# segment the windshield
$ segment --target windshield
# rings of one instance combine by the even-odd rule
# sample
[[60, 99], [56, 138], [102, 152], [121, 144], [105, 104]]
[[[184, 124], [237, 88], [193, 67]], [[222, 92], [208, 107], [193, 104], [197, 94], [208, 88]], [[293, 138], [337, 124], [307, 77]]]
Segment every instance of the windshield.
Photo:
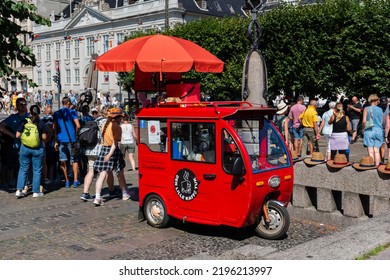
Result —
[[288, 155], [287, 149], [283, 139], [280, 136], [276, 129], [266, 119], [254, 120], [246, 120], [240, 119], [238, 120], [231, 120], [229, 121], [232, 125], [238, 134], [245, 146], [248, 154], [252, 163], [252, 170], [254, 173], [261, 172], [288, 166], [291, 164]]

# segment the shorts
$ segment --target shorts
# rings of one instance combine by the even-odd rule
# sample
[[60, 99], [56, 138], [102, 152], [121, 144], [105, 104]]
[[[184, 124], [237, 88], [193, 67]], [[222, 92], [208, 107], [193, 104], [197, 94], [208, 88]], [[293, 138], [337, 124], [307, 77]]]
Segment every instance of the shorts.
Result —
[[100, 154], [95, 161], [93, 166], [95, 171], [101, 172], [104, 171], [112, 171], [117, 175], [125, 168], [126, 164], [122, 153], [119, 148], [115, 149], [114, 153], [110, 158], [108, 161], [104, 161], [104, 157], [108, 154], [111, 148], [111, 146], [103, 146]]
[[73, 148], [72, 147], [72, 143], [60, 143], [59, 146], [59, 161], [66, 161], [70, 160], [71, 165], [72, 164], [78, 162], [78, 156], [73, 152], [75, 152]]
[[133, 143], [131, 144], [122, 144], [120, 145], [120, 149], [122, 153], [123, 154], [125, 155], [127, 150], [128, 153], [134, 153], [135, 151], [135, 144]]
[[360, 120], [358, 119], [351, 119], [351, 130], [353, 131], [357, 131], [359, 123]]
[[297, 139], [302, 139], [303, 137], [303, 128], [297, 128], [293, 127], [293, 132], [294, 140]]

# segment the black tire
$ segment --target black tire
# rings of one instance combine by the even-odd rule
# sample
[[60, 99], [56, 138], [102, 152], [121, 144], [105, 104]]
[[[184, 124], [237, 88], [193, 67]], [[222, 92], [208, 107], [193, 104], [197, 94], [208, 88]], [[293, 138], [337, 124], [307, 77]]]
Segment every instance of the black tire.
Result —
[[151, 195], [149, 196], [148, 196], [145, 202], [144, 209], [144, 214], [147, 221], [150, 226], [157, 228], [162, 228], [166, 227], [169, 223], [170, 219], [168, 215], [167, 214], [167, 210], [164, 201], [157, 195]]
[[259, 236], [265, 239], [274, 240], [282, 238], [285, 235], [289, 228], [290, 222], [290, 217], [288, 212], [286, 208], [273, 201], [268, 201], [268, 213], [270, 220], [269, 224], [265, 220], [264, 215], [261, 216], [257, 225], [255, 231]]

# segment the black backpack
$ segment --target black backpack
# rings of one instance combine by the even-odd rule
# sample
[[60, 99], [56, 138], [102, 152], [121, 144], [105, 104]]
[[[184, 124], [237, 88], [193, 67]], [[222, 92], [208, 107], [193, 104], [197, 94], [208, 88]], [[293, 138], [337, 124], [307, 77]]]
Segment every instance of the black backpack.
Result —
[[98, 123], [94, 120], [92, 121], [88, 121], [81, 127], [78, 139], [81, 146], [89, 147], [94, 146], [98, 143], [98, 136], [99, 130]]

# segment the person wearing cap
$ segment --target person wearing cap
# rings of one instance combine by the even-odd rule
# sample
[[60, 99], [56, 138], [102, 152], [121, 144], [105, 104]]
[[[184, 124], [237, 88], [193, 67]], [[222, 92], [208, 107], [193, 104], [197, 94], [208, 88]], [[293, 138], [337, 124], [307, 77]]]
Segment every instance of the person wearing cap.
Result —
[[[362, 124], [364, 128], [364, 144], [367, 148], [369, 156], [374, 157], [375, 165], [379, 165], [381, 160], [380, 155], [380, 149], [384, 141], [382, 123], [382, 109], [376, 105], [380, 104], [379, 103], [379, 97], [375, 94], [371, 94], [368, 99], [369, 106], [365, 107], [363, 111], [363, 115]], [[372, 121], [373, 126], [367, 128], [366, 126], [367, 121]]]
[[95, 161], [93, 167], [95, 171], [100, 172], [95, 185], [96, 196], [93, 202], [95, 206], [99, 206], [103, 204], [103, 200], [101, 197], [101, 192], [105, 178], [109, 172], [114, 172], [117, 176], [120, 187], [122, 191], [122, 199], [127, 201], [130, 197], [128, 192], [124, 175], [124, 169], [126, 165], [124, 158], [119, 146], [122, 135], [122, 131], [120, 124], [124, 115], [122, 109], [118, 108], [111, 108], [109, 111], [108, 117], [103, 127], [102, 133], [103, 137], [103, 146], [99, 155]]
[[352, 134], [351, 139], [351, 144], [354, 144], [357, 140], [357, 133], [358, 127], [360, 120], [360, 115], [363, 109], [362, 105], [359, 101], [357, 97], [358, 96], [353, 96], [349, 105], [348, 103], [347, 110], [347, 116], [348, 116], [351, 123], [351, 130]]
[[[32, 105], [30, 108], [30, 113], [31, 117], [29, 118], [33, 124], [35, 124], [38, 128], [40, 140], [39, 146], [35, 148], [29, 147], [22, 143], [20, 148], [19, 155], [19, 161], [20, 165], [18, 174], [17, 185], [17, 190], [15, 196], [19, 198], [27, 195], [22, 191], [26, 185], [28, 174], [29, 174], [30, 166], [32, 166], [33, 176], [32, 182], [33, 198], [40, 197], [44, 195], [40, 188], [41, 177], [42, 173], [43, 166], [43, 160], [45, 152], [45, 146], [44, 142], [46, 139], [46, 130], [45, 123], [40, 120], [40, 109], [38, 105]], [[24, 130], [25, 125], [27, 122], [27, 117], [19, 127], [16, 132], [16, 137], [20, 138]]]
[[315, 148], [318, 152], [318, 141], [320, 137], [318, 122], [318, 115], [316, 110], [317, 106], [317, 101], [312, 99], [309, 103], [308, 108], [298, 117], [302, 120], [303, 130], [303, 135], [302, 154], [303, 158], [307, 156], [307, 150], [309, 150], [311, 154]]
[[302, 150], [303, 128], [301, 125], [301, 119], [298, 117], [306, 110], [306, 106], [303, 105], [304, 100], [303, 96], [299, 96], [296, 104], [292, 106], [288, 115], [288, 116], [293, 122], [293, 128], [292, 126], [294, 141], [294, 150], [297, 152], [298, 156], [301, 156]]
[[4, 181], [12, 188], [14, 188], [16, 184], [16, 179], [14, 174], [18, 173], [19, 150], [20, 146], [20, 139], [16, 138], [16, 131], [19, 127], [22, 122], [29, 116], [27, 108], [27, 101], [23, 98], [18, 98], [16, 101], [16, 113], [10, 115], [0, 123], [0, 133], [4, 136], [2, 137], [7, 137], [6, 145], [2, 145], [2, 168], [6, 168], [5, 176]]
[[322, 117], [322, 119], [319, 130], [322, 135], [324, 136], [326, 145], [326, 151], [325, 155], [327, 160], [330, 160], [331, 158], [330, 142], [329, 140], [332, 133], [333, 128], [333, 124], [329, 124], [329, 121], [331, 117], [334, 113], [334, 109], [336, 105], [336, 102], [332, 101], [329, 104], [329, 110], [324, 113]]

